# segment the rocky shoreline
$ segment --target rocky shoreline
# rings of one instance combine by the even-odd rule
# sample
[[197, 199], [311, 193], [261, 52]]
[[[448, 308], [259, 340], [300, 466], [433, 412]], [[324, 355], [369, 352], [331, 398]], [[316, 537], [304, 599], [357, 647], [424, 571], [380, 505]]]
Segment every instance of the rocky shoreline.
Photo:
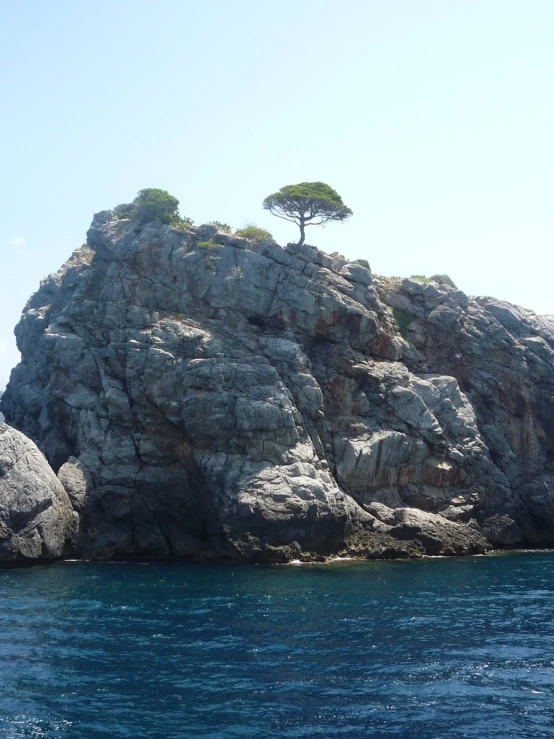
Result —
[[86, 244], [30, 298], [15, 332], [22, 358], [0, 402], [7, 424], [0, 425], [0, 563], [55, 560], [68, 555], [94, 559], [172, 559], [274, 563], [321, 560], [341, 554], [365, 559], [480, 554], [499, 548], [554, 546], [554, 321], [492, 298], [471, 298], [442, 280], [378, 278], [367, 266], [305, 246], [257, 243], [219, 231], [211, 224], [182, 231], [156, 221], [144, 225], [106, 211], [95, 216]]
[[554, 547], [506, 547], [488, 548], [485, 552], [466, 554], [427, 554], [388, 556], [372, 556], [337, 554], [325, 556], [321, 555], [308, 556], [302, 559], [291, 559], [284, 561], [277, 561], [270, 559], [259, 561], [253, 561], [215, 558], [209, 559], [178, 557], [148, 558], [141, 557], [102, 559], [90, 559], [78, 556], [77, 551], [56, 558], [46, 559], [38, 558], [30, 559], [0, 560], [0, 569], [27, 568], [39, 566], [62, 564], [97, 564], [102, 563], [116, 565], [192, 565], [196, 566], [208, 565], [286, 567], [311, 567], [346, 566], [374, 562], [406, 562], [404, 563], [426, 560], [491, 557], [527, 554], [554, 554]]

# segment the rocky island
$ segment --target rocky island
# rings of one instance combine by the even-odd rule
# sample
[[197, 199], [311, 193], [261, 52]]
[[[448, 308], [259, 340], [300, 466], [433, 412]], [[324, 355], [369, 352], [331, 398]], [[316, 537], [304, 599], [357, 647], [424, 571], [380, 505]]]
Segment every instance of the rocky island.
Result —
[[7, 424], [0, 424], [0, 562], [22, 562], [71, 556], [100, 559], [177, 558], [257, 562], [316, 561], [337, 554], [377, 558], [481, 553], [496, 547], [554, 545], [554, 320], [490, 298], [468, 297], [445, 280], [391, 279], [374, 276], [367, 266], [304, 244], [282, 247], [271, 240], [253, 241], [220, 230], [213, 224], [175, 228], [158, 220], [143, 223], [111, 210], [96, 214], [86, 242], [30, 299], [15, 332], [22, 357], [0, 402]]

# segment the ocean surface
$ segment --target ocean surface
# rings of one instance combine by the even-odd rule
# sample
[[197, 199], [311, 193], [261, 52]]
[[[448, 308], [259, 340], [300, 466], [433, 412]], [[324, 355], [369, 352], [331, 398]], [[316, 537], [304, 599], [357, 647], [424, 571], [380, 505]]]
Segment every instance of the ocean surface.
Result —
[[488, 557], [397, 562], [353, 563], [311, 567], [264, 567], [68, 563], [14, 570], [0, 570], [0, 738], [143, 739], [314, 738], [410, 737], [443, 739], [449, 737], [554, 737], [554, 553], [523, 553]]

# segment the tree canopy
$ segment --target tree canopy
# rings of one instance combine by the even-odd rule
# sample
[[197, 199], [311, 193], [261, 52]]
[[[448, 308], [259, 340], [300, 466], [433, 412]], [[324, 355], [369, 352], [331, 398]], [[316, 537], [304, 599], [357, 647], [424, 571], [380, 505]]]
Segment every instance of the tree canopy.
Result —
[[178, 215], [179, 200], [164, 190], [155, 188], [148, 188], [140, 191], [133, 202], [135, 211], [135, 215], [141, 222], [146, 223], [158, 219], [167, 224], [171, 223]]
[[344, 204], [339, 194], [327, 184], [320, 182], [305, 182], [295, 185], [285, 186], [275, 193], [266, 197], [263, 203], [263, 207], [277, 217], [296, 223], [300, 229], [300, 239], [297, 245], [301, 246], [305, 240], [305, 227], [313, 225], [322, 225], [330, 221], [343, 221], [352, 215], [352, 211]]

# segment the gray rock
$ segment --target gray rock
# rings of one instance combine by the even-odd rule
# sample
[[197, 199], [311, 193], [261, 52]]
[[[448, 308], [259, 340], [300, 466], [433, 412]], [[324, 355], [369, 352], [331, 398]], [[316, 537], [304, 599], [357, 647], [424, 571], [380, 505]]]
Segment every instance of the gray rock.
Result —
[[209, 239], [218, 233], [218, 228], [213, 224], [203, 224], [196, 229], [196, 234], [198, 239]]
[[82, 511], [87, 495], [93, 488], [93, 484], [91, 476], [86, 466], [75, 457], [69, 457], [68, 461], [61, 467], [58, 473], [58, 478], [70, 499], [73, 509], [79, 513]]
[[469, 553], [524, 543], [554, 543], [554, 509], [550, 495], [554, 481], [554, 334], [552, 321], [489, 298], [470, 298], [448, 284], [375, 279], [366, 267], [307, 245], [256, 244], [203, 226], [184, 233], [156, 221], [142, 226], [106, 211], [95, 216], [86, 247], [79, 249], [58, 273], [46, 279], [27, 305], [16, 333], [23, 361], [14, 371], [1, 405], [9, 421], [36, 441], [63, 483], [79, 517], [79, 549], [84, 555], [98, 558], [170, 556], [268, 561], [311, 559], [343, 551], [371, 557]]
[[32, 441], [22, 434], [0, 422], [0, 562], [7, 563], [54, 559], [62, 555], [66, 546], [75, 536], [76, 520], [67, 495], [43, 456]]

